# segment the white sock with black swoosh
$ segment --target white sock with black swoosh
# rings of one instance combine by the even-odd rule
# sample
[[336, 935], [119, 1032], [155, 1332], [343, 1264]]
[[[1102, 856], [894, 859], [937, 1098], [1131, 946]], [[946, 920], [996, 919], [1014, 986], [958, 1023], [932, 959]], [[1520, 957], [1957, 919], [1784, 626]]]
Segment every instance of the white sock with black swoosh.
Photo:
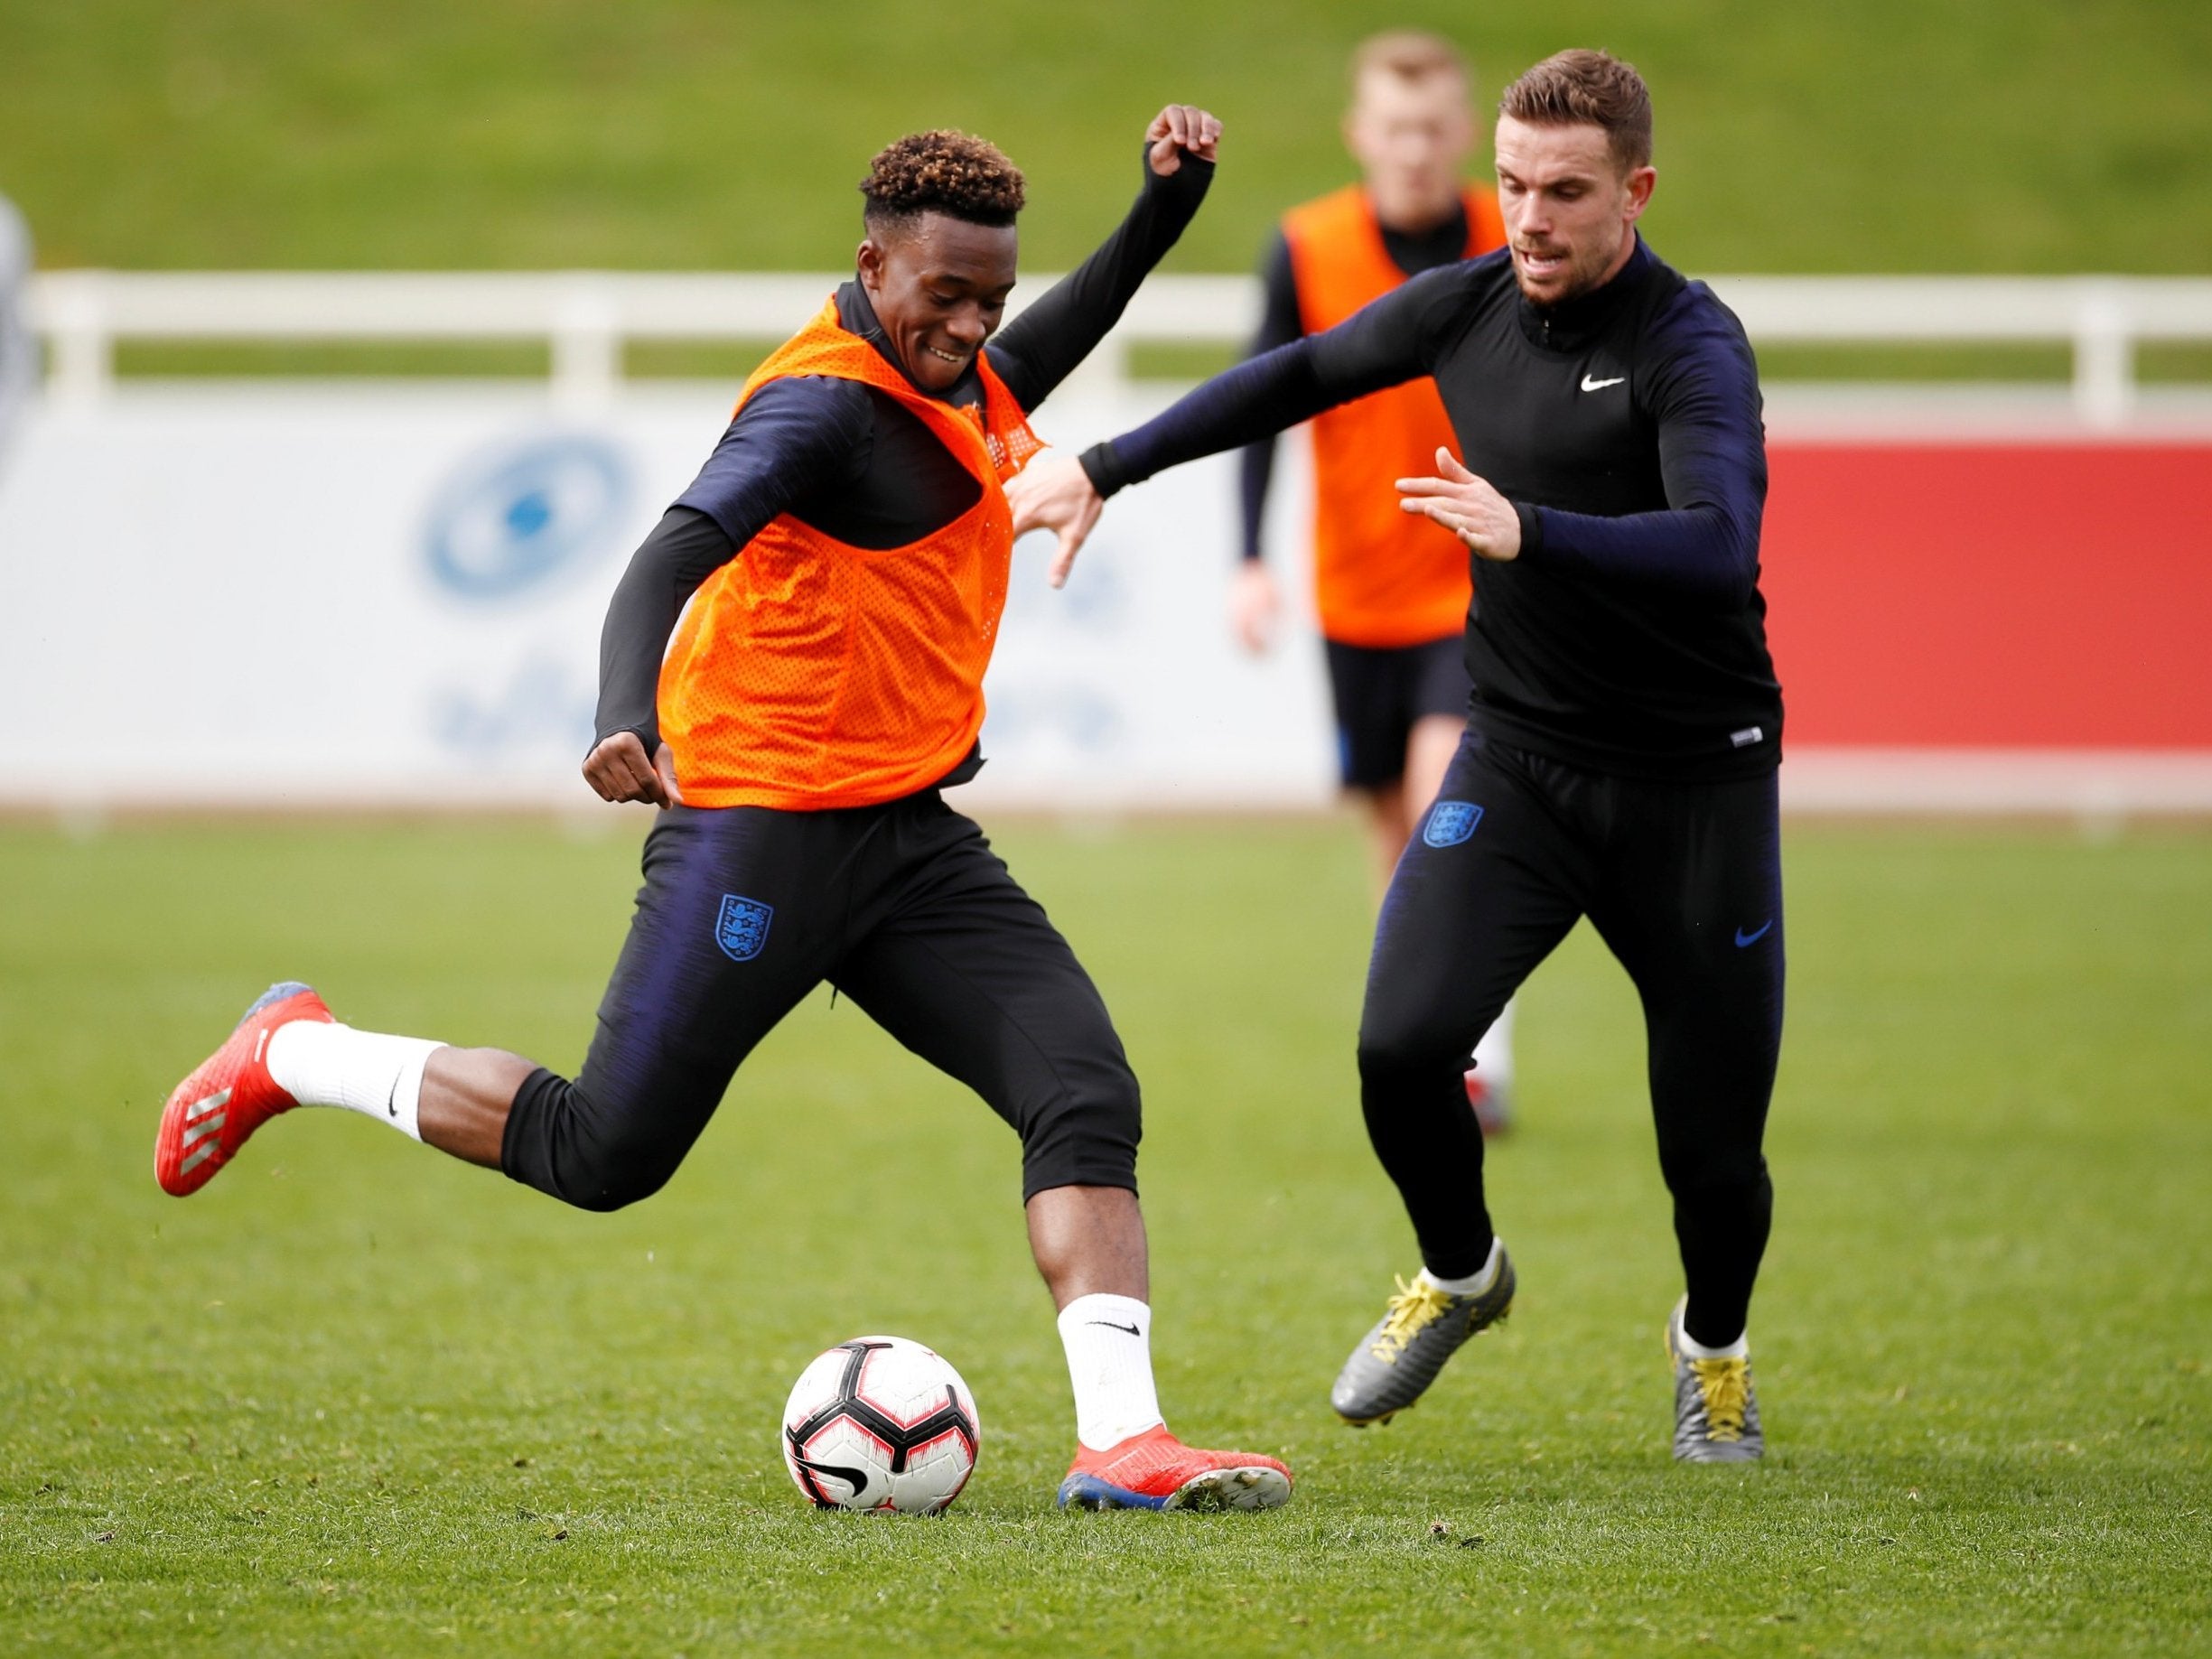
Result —
[[293, 1021], [278, 1028], [269, 1040], [266, 1061], [272, 1078], [302, 1105], [342, 1107], [378, 1120], [419, 1141], [418, 1112], [424, 1069], [430, 1053], [445, 1045], [432, 1040], [363, 1031], [343, 1025], [313, 1021]]
[[1085, 1448], [1102, 1451], [1162, 1423], [1149, 1352], [1151, 1313], [1146, 1302], [1117, 1295], [1097, 1293], [1077, 1298], [1061, 1309], [1057, 1322], [1067, 1356], [1077, 1409], [1078, 1440]]

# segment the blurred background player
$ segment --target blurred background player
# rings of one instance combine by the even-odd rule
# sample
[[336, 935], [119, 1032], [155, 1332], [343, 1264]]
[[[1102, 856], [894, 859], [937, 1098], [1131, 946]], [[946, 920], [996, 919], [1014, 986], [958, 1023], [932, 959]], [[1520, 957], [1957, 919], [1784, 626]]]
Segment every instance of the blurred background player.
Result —
[[33, 259], [31, 236], [22, 215], [5, 194], [0, 194], [0, 465], [4, 463], [14, 426], [39, 374], [37, 346], [23, 316]]
[[[1432, 380], [1422, 377], [1324, 412], [1312, 422], [1314, 593], [1338, 727], [1340, 782], [1366, 805], [1380, 890], [1385, 890], [1414, 826], [1434, 797], [1464, 730], [1471, 687], [1462, 659], [1471, 561], [1456, 538], [1428, 521], [1397, 512], [1392, 481], [1431, 471], [1436, 448], [1452, 443], [1450, 423]], [[1492, 251], [1506, 240], [1495, 190], [1463, 176], [1478, 143], [1468, 63], [1451, 42], [1433, 33], [1398, 30], [1367, 38], [1350, 58], [1351, 100], [1342, 132], [1363, 180], [1290, 210], [1262, 258], [1265, 309], [1251, 356], [1329, 329], [1419, 273]], [[1283, 607], [1264, 554], [1263, 525], [1277, 443], [1273, 433], [1246, 447], [1241, 457], [1242, 558], [1231, 591], [1232, 624], [1243, 646], [1257, 654], [1272, 646]], [[1510, 1003], [1477, 1048], [1465, 1085], [1486, 1135], [1507, 1127], [1513, 1073]]]
[[994, 341], [1016, 273], [1022, 175], [990, 144], [953, 131], [912, 134], [876, 155], [869, 174], [857, 275], [749, 379], [726, 433], [696, 479], [637, 551], [611, 602], [602, 635], [596, 736], [583, 775], [602, 798], [661, 807], [643, 852], [644, 884], [581, 1072], [572, 1081], [511, 1052], [361, 1031], [339, 1024], [309, 986], [275, 985], [166, 1104], [157, 1141], [156, 1178], [178, 1197], [199, 1189], [268, 1117], [299, 1104], [348, 1107], [579, 1207], [611, 1211], [652, 1195], [675, 1173], [754, 1045], [825, 980], [914, 1052], [974, 1088], [1020, 1135], [1029, 1243], [1054, 1300], [1076, 1398], [1078, 1452], [1058, 1496], [1062, 1507], [1262, 1507], [1287, 1500], [1291, 1476], [1274, 1459], [1186, 1447], [1163, 1425], [1152, 1377], [1147, 1242], [1135, 1189], [1139, 1090], [1100, 995], [1061, 936], [943, 791], [981, 768], [982, 687], [1005, 600], [1013, 536], [1003, 487], [1041, 447], [1025, 419], [1104, 337], [1205, 197], [1219, 128], [1203, 110], [1171, 105], [1147, 127], [1143, 191], [1115, 235]]

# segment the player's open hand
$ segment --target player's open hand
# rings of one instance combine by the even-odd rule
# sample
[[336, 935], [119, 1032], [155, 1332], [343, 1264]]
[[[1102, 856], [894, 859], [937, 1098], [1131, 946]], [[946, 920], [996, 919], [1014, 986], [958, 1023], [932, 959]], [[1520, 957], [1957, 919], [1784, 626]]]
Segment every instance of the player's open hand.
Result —
[[1005, 488], [1013, 519], [1013, 536], [1017, 539], [1032, 529], [1051, 529], [1059, 541], [1048, 574], [1052, 588], [1064, 586], [1077, 555], [1103, 510], [1104, 502], [1075, 457], [1049, 450], [1034, 457]]
[[635, 732], [623, 730], [598, 742], [583, 765], [583, 776], [602, 799], [611, 802], [646, 802], [662, 807], [683, 804], [668, 745], [663, 741], [649, 763], [642, 742]]
[[1464, 467], [1448, 450], [1440, 447], [1435, 454], [1440, 476], [1396, 480], [1402, 510], [1428, 517], [1454, 534], [1479, 556], [1495, 562], [1509, 562], [1518, 556], [1521, 542], [1520, 523], [1517, 510], [1493, 486]]
[[1222, 124], [1211, 113], [1193, 106], [1169, 105], [1152, 120], [1145, 135], [1150, 147], [1148, 162], [1153, 172], [1162, 177], [1173, 175], [1181, 167], [1182, 152], [1210, 163], [1216, 161]]

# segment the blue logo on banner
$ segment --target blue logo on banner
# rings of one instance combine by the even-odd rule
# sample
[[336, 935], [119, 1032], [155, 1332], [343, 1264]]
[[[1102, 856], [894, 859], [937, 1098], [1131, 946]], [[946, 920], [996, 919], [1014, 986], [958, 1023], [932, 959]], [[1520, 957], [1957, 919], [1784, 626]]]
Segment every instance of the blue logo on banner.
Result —
[[565, 568], [611, 547], [622, 527], [630, 491], [628, 464], [613, 445], [595, 436], [570, 434], [538, 438], [504, 447], [463, 466], [440, 490], [425, 524], [425, 552], [430, 569], [443, 588], [463, 599], [479, 601], [504, 600], [539, 585]]
[[1472, 835], [1485, 810], [1479, 805], [1460, 801], [1439, 800], [1432, 807], [1423, 838], [1427, 846], [1445, 848], [1464, 843]]
[[715, 932], [716, 941], [722, 950], [734, 961], [744, 962], [758, 956], [764, 946], [773, 913], [772, 907], [738, 896], [726, 894], [722, 898]]

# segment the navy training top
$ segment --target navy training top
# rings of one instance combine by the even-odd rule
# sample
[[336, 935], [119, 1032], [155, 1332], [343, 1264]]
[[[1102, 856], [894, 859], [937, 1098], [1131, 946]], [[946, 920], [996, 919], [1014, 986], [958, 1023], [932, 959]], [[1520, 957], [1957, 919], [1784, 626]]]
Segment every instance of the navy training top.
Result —
[[1337, 327], [1256, 357], [1199, 387], [1154, 420], [1084, 453], [1084, 469], [1103, 495], [1199, 456], [1248, 443], [1353, 398], [1425, 374], [1434, 377], [1468, 466], [1517, 506], [1523, 535], [1517, 560], [1482, 563], [1466, 637], [1474, 723], [1527, 750], [1618, 775], [1690, 782], [1759, 775], [1778, 763], [1783, 705], [1765, 635], [1758, 546], [1768, 477], [1756, 362], [1738, 319], [1706, 289], [1667, 266], [1639, 239], [1626, 267], [1601, 289], [1550, 308], [1522, 295], [1506, 250], [1418, 275]]

